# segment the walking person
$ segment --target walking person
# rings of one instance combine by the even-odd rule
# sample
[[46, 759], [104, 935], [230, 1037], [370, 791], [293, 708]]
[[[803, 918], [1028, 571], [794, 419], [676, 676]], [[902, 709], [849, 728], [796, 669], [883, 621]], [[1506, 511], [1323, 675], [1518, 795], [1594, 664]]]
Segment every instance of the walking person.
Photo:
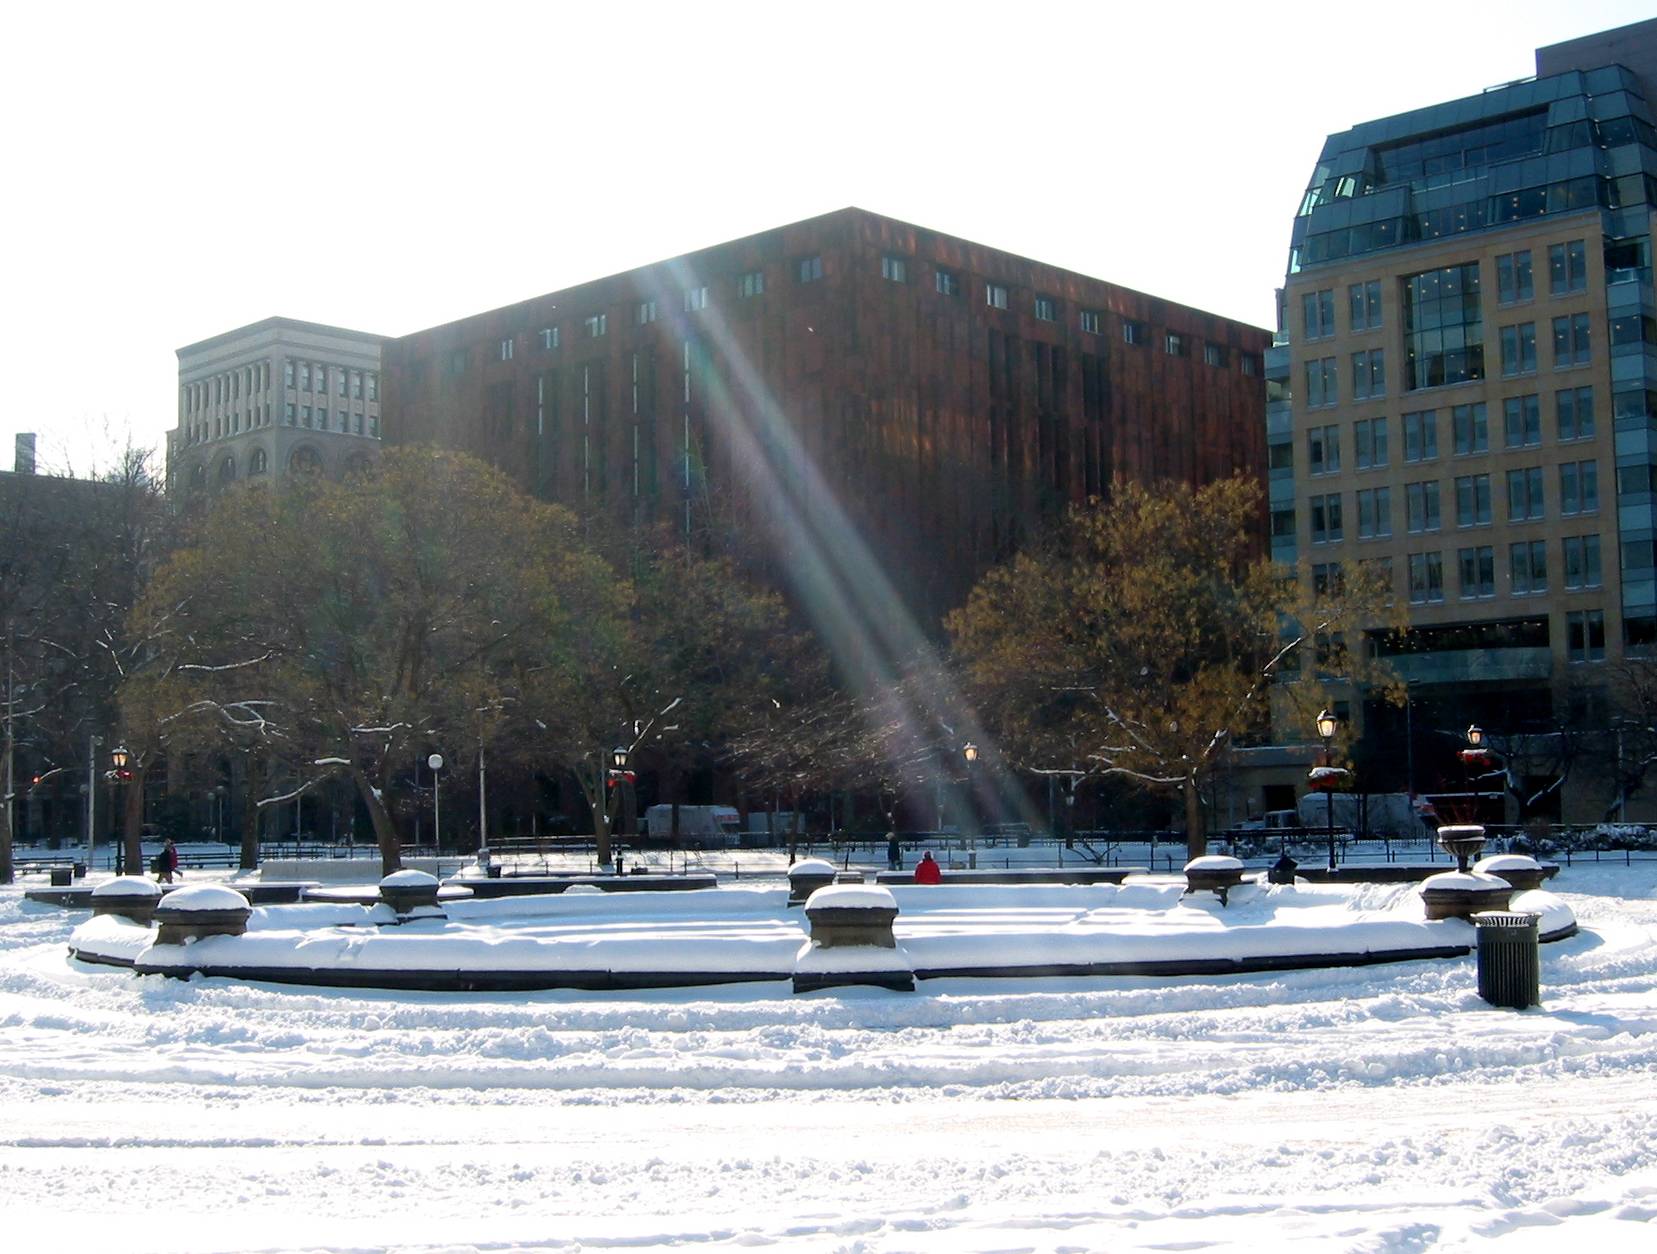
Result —
[[901, 845], [894, 831], [888, 831], [887, 836], [888, 870], [902, 870]]
[[178, 869], [179, 855], [172, 838], [167, 838], [162, 849], [156, 856], [155, 867], [159, 882], [172, 884]]

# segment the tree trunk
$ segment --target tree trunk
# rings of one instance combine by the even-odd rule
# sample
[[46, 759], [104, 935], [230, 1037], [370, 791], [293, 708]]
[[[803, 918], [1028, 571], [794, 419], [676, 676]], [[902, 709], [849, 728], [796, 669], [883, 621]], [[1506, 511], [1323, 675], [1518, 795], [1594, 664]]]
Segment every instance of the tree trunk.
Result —
[[259, 855], [259, 810], [255, 798], [261, 782], [259, 778], [264, 762], [262, 755], [250, 752], [246, 757], [245, 801], [243, 809], [241, 844], [239, 869], [245, 871], [256, 869]]
[[402, 869], [400, 840], [394, 823], [381, 795], [361, 769], [353, 765], [351, 774], [371, 819], [382, 860], [382, 875], [389, 875]]
[[1182, 788], [1184, 796], [1187, 831], [1187, 858], [1197, 858], [1205, 855], [1207, 850], [1206, 827], [1197, 777], [1193, 774], [1184, 781]]
[[13, 776], [14, 769], [13, 746], [9, 733], [0, 747], [0, 884], [10, 884], [14, 882], [14, 866], [13, 795], [15, 791]]
[[592, 818], [595, 841], [595, 860], [601, 870], [612, 866], [611, 836], [608, 809], [608, 800], [606, 755], [600, 753], [590, 774], [578, 768], [576, 775], [584, 796], [588, 803]]
[[142, 839], [144, 791], [148, 765], [140, 763], [132, 768], [130, 780], [126, 781], [123, 805], [122, 827], [124, 834], [124, 852], [127, 874], [143, 875], [144, 871], [141, 843]]

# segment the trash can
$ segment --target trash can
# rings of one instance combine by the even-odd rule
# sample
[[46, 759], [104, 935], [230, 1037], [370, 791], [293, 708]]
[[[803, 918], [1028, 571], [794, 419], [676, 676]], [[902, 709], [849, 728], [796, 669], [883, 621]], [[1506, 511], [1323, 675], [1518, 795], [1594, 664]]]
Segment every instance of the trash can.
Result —
[[1493, 1006], [1522, 1009], [1540, 1005], [1539, 980], [1539, 915], [1527, 912], [1483, 911], [1471, 916], [1475, 925], [1478, 990], [1480, 997]]
[[49, 868], [49, 883], [51, 887], [67, 887], [71, 885], [72, 873], [72, 866], [55, 866]]

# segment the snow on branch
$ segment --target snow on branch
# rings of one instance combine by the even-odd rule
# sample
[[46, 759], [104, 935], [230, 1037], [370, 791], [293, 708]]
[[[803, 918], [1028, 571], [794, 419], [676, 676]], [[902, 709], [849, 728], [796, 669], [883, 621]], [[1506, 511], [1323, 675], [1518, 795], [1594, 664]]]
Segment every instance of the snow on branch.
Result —
[[219, 665], [212, 665], [188, 663], [181, 663], [175, 668], [179, 671], [221, 672], [255, 666], [269, 660], [274, 655], [268, 650], [263, 656], [247, 660]]

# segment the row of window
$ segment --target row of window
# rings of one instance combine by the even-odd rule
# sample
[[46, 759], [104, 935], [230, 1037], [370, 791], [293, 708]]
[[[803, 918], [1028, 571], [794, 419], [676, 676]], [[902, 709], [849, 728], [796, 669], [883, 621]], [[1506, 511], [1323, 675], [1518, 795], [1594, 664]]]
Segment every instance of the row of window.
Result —
[[[1558, 370], [1589, 365], [1591, 360], [1590, 316], [1586, 312], [1554, 318], [1552, 322], [1553, 352], [1553, 367]], [[1527, 322], [1500, 327], [1501, 369], [1504, 378], [1535, 373], [1538, 367], [1535, 323]]]
[[[1596, 432], [1593, 388], [1581, 387], [1554, 392], [1553, 429], [1556, 440], [1563, 443], [1592, 439]], [[1538, 447], [1543, 443], [1541, 398], [1537, 393], [1505, 398], [1501, 403], [1501, 428], [1503, 447], [1511, 449]], [[1484, 454], [1490, 450], [1489, 422], [1486, 402], [1452, 406], [1447, 410], [1452, 453], [1457, 457]], [[1433, 461], [1439, 457], [1439, 410], [1406, 412], [1400, 418], [1404, 464]], [[1390, 464], [1389, 419], [1385, 416], [1358, 420], [1352, 423], [1356, 470], [1384, 469]], [[1310, 428], [1307, 432], [1308, 476], [1332, 475], [1341, 471], [1341, 427], [1334, 423]], [[1292, 451], [1287, 444], [1274, 444], [1271, 449], [1273, 470], [1292, 470]]]
[[[739, 301], [765, 293], [765, 272], [757, 270], [738, 275], [734, 287]], [[1167, 330], [1162, 335], [1162, 347], [1169, 356], [1189, 357], [1195, 337]], [[896, 283], [908, 283], [908, 259], [900, 256], [884, 255], [881, 260], [882, 278]], [[959, 274], [939, 267], [934, 272], [936, 292], [947, 297], [958, 297], [963, 289]], [[795, 262], [797, 281], [803, 284], [817, 282], [823, 278], [822, 257], [815, 255]], [[710, 304], [710, 288], [705, 284], [683, 290], [682, 299], [685, 312], [704, 311]], [[1057, 299], [1037, 293], [1033, 298], [1033, 315], [1039, 321], [1056, 322], [1061, 311]], [[1143, 322], [1122, 319], [1122, 342], [1141, 347], [1150, 342], [1150, 331]], [[634, 325], [642, 326], [657, 322], [659, 311], [657, 299], [635, 301], [631, 312]], [[988, 307], [1004, 310], [1010, 308], [1011, 292], [1007, 285], [985, 282], [985, 300]], [[1211, 367], [1224, 368], [1230, 364], [1231, 352], [1225, 345], [1209, 342], [1203, 344], [1203, 361]], [[1104, 313], [1098, 309], [1078, 310], [1079, 327], [1085, 334], [1104, 334]], [[580, 322], [586, 339], [604, 338], [608, 329], [607, 312], [585, 316]], [[560, 327], [552, 326], [540, 329], [536, 336], [543, 353], [561, 347]], [[1253, 377], [1262, 373], [1261, 359], [1255, 354], [1238, 354], [1240, 371]], [[470, 355], [467, 349], [452, 350], [448, 366], [451, 375], [463, 374]], [[516, 337], [499, 339], [496, 356], [502, 361], [514, 360]]]
[[[1572, 517], [1599, 511], [1596, 461], [1561, 463], [1557, 468], [1559, 517]], [[1506, 520], [1511, 523], [1535, 521], [1546, 517], [1543, 468], [1538, 466], [1506, 471]], [[1492, 475], [1484, 473], [1454, 478], [1455, 526], [1463, 528], [1492, 524]], [[1407, 530], [1411, 533], [1434, 532], [1441, 530], [1440, 480], [1424, 480], [1404, 485]], [[1384, 538], [1393, 535], [1391, 486], [1357, 490], [1358, 539]], [[1342, 493], [1328, 493], [1309, 496], [1312, 544], [1337, 543], [1345, 539], [1342, 517]], [[1292, 534], [1292, 509], [1274, 512], [1288, 515]], [[1274, 535], [1284, 534], [1274, 521]]]
[[[1551, 245], [1548, 250], [1549, 292], [1556, 297], [1587, 290], [1586, 240], [1578, 239]], [[1511, 304], [1534, 298], [1532, 259], [1529, 249], [1497, 256], [1495, 266], [1498, 283], [1498, 303]], [[1374, 331], [1383, 327], [1381, 281], [1370, 280], [1349, 285], [1346, 290], [1347, 328], [1352, 333]], [[1337, 336], [1335, 288], [1304, 292], [1301, 297], [1301, 330], [1305, 343]], [[1477, 262], [1449, 269], [1472, 273], [1471, 291], [1477, 298]], [[1417, 304], [1421, 293], [1409, 290], [1407, 304]], [[1444, 271], [1428, 272], [1436, 276]]]
[[[380, 438], [380, 416], [341, 408], [331, 412], [328, 407], [288, 402], [284, 406], [283, 425], [369, 436]], [[237, 412], [185, 427], [185, 439], [188, 444], [198, 444], [239, 434], [244, 428], [241, 412]], [[271, 406], [267, 404], [253, 406], [247, 417], [245, 429], [250, 431], [271, 425]]]
[[[378, 401], [378, 376], [376, 372], [311, 362], [283, 359], [283, 386], [287, 389], [325, 394], [333, 387], [341, 398]], [[201, 413], [211, 407], [234, 404], [245, 396], [250, 398], [268, 392], [270, 385], [270, 367], [268, 362], [259, 362], [184, 386], [183, 404], [185, 415]]]

